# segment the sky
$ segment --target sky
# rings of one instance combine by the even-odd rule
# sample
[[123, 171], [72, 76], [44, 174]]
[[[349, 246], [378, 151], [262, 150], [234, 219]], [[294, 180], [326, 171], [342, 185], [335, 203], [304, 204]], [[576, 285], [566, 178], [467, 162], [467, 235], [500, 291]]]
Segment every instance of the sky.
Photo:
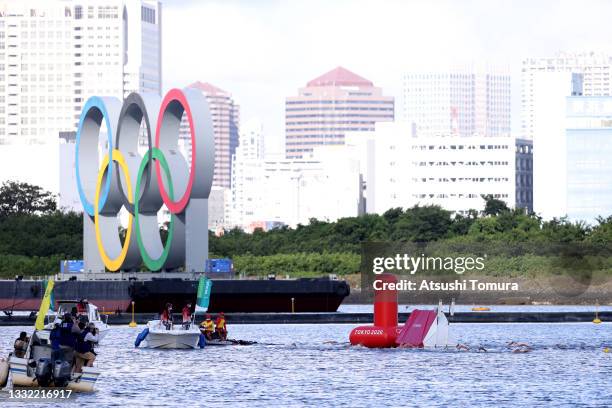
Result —
[[519, 126], [520, 64], [525, 57], [553, 56], [557, 51], [609, 51], [612, 38], [612, 26], [608, 20], [612, 13], [612, 1], [583, 1], [457, 0], [453, 1], [363, 0], [164, 0], [162, 15], [162, 62], [164, 90], [185, 86], [197, 80], [211, 83], [231, 93], [241, 108], [242, 122], [255, 117], [263, 122], [267, 154], [283, 152], [285, 97], [293, 95], [310, 80], [338, 66], [342, 66], [372, 81], [387, 94], [396, 97], [396, 112], [400, 113], [402, 72], [453, 65], [491, 65], [506, 68], [512, 73], [513, 129]]

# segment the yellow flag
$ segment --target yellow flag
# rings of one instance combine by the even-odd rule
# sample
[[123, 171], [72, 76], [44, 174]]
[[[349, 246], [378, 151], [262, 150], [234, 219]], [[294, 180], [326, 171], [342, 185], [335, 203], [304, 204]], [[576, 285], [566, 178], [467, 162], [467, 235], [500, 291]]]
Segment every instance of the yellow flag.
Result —
[[44, 326], [45, 318], [50, 306], [51, 297], [54, 285], [54, 280], [50, 279], [47, 284], [43, 299], [42, 300], [36, 321], [35, 328], [37, 330], [43, 330]]

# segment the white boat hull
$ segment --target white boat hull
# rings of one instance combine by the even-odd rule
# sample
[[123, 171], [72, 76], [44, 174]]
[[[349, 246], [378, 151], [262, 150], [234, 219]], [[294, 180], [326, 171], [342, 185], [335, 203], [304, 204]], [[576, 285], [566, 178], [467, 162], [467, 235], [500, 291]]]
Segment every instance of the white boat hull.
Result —
[[200, 332], [196, 326], [189, 329], [185, 329], [180, 326], [176, 326], [169, 330], [159, 324], [159, 321], [153, 321], [148, 323], [149, 332], [144, 342], [144, 346], [148, 348], [169, 349], [194, 349], [198, 347]]
[[[28, 360], [12, 356], [9, 360], [9, 368], [12, 381], [14, 387], [39, 387], [36, 379], [33, 373], [29, 373], [27, 367]], [[94, 386], [101, 372], [97, 369], [93, 367], [83, 367], [81, 374], [76, 374], [72, 380], [68, 384], [65, 388], [70, 389], [76, 392], [94, 392]]]
[[150, 332], [145, 341], [145, 346], [149, 348], [172, 349], [193, 349], [198, 348], [199, 334], [193, 334], [173, 335], [154, 333]]

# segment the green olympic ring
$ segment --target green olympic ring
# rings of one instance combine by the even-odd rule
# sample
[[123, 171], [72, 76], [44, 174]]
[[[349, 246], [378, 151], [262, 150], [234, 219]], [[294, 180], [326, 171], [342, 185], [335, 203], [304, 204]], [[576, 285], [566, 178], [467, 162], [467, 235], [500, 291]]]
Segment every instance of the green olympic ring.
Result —
[[134, 189], [135, 226], [135, 230], [138, 244], [144, 263], [150, 270], [155, 271], [162, 269], [168, 257], [173, 238], [175, 215], [171, 214], [170, 223], [168, 229], [168, 236], [162, 252], [159, 258], [155, 259], [150, 256], [144, 244], [141, 234], [139, 219], [139, 206], [141, 186], [141, 182], [144, 172], [149, 161], [149, 157], [159, 162], [168, 178], [169, 194], [170, 199], [173, 199], [174, 195], [173, 187], [169, 165], [160, 149], [153, 147], [151, 149], [152, 155], [144, 155], [141, 162], [138, 172], [135, 191]]

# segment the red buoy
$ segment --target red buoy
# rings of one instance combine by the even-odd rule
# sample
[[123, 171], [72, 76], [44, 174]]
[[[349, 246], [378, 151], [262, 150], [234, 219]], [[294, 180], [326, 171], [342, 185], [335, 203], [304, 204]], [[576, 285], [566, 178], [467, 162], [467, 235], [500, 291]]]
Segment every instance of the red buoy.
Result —
[[374, 302], [374, 325], [368, 326], [360, 326], [353, 329], [350, 334], [349, 338], [351, 345], [360, 345], [372, 348], [382, 348], [395, 347], [398, 333], [398, 308], [397, 291], [395, 287], [397, 280], [395, 276], [391, 274], [382, 274], [376, 278]]

